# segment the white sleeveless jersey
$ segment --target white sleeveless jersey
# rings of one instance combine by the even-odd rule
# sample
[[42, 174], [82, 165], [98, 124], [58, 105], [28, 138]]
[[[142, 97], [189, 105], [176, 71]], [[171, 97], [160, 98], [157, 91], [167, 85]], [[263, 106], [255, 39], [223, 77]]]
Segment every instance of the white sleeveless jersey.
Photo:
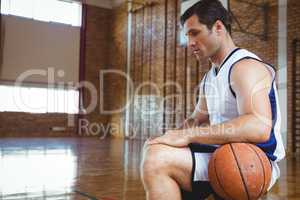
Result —
[[202, 92], [205, 96], [207, 104], [208, 112], [211, 125], [219, 124], [235, 118], [239, 116], [235, 94], [230, 85], [230, 77], [232, 66], [242, 59], [254, 59], [264, 64], [272, 74], [273, 79], [272, 86], [271, 90], [269, 94], [269, 98], [272, 109], [272, 128], [269, 139], [267, 142], [259, 144], [255, 144], [263, 150], [271, 161], [276, 162], [280, 161], [285, 156], [285, 152], [280, 132], [281, 119], [276, 86], [275, 79], [275, 72], [274, 68], [270, 65], [264, 62], [254, 54], [244, 49], [237, 48], [230, 53], [224, 60], [219, 69], [219, 73], [216, 73], [216, 67], [212, 66], [210, 70], [206, 73], [200, 85]]

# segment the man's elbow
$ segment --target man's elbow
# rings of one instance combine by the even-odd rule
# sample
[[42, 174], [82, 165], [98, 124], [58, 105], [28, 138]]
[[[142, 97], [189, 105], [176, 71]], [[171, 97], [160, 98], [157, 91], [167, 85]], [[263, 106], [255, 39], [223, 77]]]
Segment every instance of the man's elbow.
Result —
[[261, 131], [259, 135], [259, 136], [258, 140], [259, 139], [258, 143], [263, 143], [267, 142], [270, 138], [270, 136], [272, 128], [270, 127], [262, 127]]
[[256, 134], [255, 141], [257, 143], [263, 143], [267, 142], [270, 138], [270, 136], [272, 129], [272, 121], [271, 119], [267, 119], [262, 121], [261, 119], [256, 117], [257, 116], [252, 116], [254, 117], [253, 124], [254, 127], [253, 132], [255, 129]]

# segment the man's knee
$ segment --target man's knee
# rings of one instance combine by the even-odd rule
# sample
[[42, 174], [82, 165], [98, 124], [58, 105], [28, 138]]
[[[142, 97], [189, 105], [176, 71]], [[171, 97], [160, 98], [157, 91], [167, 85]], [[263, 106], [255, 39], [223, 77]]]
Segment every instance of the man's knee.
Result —
[[158, 174], [167, 173], [169, 166], [168, 155], [167, 150], [165, 146], [166, 145], [162, 145], [156, 144], [158, 145], [146, 145], [144, 146], [143, 157], [141, 165], [141, 174], [143, 179], [148, 178], [150, 178]]

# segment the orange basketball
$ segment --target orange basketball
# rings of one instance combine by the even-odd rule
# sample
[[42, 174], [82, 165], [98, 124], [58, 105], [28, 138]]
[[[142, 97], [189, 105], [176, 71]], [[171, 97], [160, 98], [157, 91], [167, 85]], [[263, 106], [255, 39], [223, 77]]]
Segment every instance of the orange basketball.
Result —
[[227, 200], [256, 200], [266, 193], [271, 179], [271, 165], [268, 158], [262, 150], [253, 144], [243, 143], [230, 143], [232, 144], [227, 144], [220, 147], [214, 152], [209, 162], [208, 171], [209, 179], [213, 189], [217, 194]]

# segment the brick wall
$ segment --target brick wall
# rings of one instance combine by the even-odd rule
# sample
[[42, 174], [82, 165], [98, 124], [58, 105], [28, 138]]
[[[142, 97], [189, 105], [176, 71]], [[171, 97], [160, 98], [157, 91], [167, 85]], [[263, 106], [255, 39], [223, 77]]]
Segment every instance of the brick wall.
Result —
[[288, 0], [288, 8], [287, 12], [288, 16], [288, 40], [287, 45], [288, 51], [287, 56], [288, 54], [288, 65], [287, 70], [288, 78], [287, 76], [288, 83], [287, 81], [288, 93], [288, 114], [289, 112], [288, 119], [288, 145], [289, 149], [290, 149], [292, 142], [292, 113], [292, 98], [291, 100], [292, 91], [291, 82], [293, 73], [291, 69], [292, 69], [292, 41], [295, 39], [300, 39], [300, 11], [299, 13], [300, 7], [300, 1], [296, 0]]
[[[75, 136], [74, 128], [66, 127], [68, 121], [68, 117], [74, 118], [76, 117], [72, 115], [62, 114], [37, 114], [9, 112], [0, 112], [0, 137], [66, 137]], [[53, 131], [52, 128], [55, 127], [65, 127], [65, 130]]]
[[125, 112], [126, 96], [126, 76], [125, 76], [127, 69], [127, 29], [128, 25], [127, 10], [127, 4], [123, 3], [117, 7], [112, 10], [111, 21], [111, 27], [110, 31], [111, 35], [109, 52], [110, 56], [110, 60], [109, 69], [114, 70], [118, 73], [113, 73], [105, 77], [105, 82], [104, 91], [106, 98], [105, 104], [107, 109], [112, 113], [108, 115], [110, 124], [112, 128], [111, 130], [111, 134], [117, 137], [123, 137], [124, 133]]
[[[266, 25], [268, 31], [267, 36], [267, 40], [261, 39], [260, 37], [238, 31], [239, 29], [235, 20], [232, 27], [232, 34], [233, 38], [237, 45], [248, 50], [252, 51], [265, 61], [273, 65], [277, 66], [277, 44], [278, 38], [277, 34], [278, 30], [278, 9], [277, 0], [268, 0], [269, 8], [267, 13], [267, 17], [268, 21]], [[256, 34], [262, 34], [263, 32], [265, 23], [264, 22], [263, 12], [258, 7], [235, 0], [230, 0], [230, 8], [234, 15], [238, 20], [241, 26], [249, 32]], [[255, 0], [250, 2], [261, 6], [262, 1]], [[254, 20], [252, 19], [257, 18]], [[246, 28], [249, 25], [247, 29]]]
[[111, 17], [111, 10], [88, 5], [87, 7], [86, 20], [87, 18], [86, 24], [85, 57], [85, 61], [84, 80], [90, 83], [95, 87], [96, 92], [93, 96], [91, 90], [85, 89], [83, 101], [85, 110], [92, 102], [96, 102], [96, 107], [90, 112], [84, 116], [85, 122], [79, 123], [83, 125], [89, 124], [88, 127], [85, 126], [81, 128], [81, 134], [84, 136], [93, 136], [97, 135], [101, 133], [100, 128], [105, 128], [108, 120], [108, 116], [101, 113], [100, 110], [101, 105], [104, 109], [105, 107], [104, 102], [100, 102], [100, 96], [106, 99], [106, 96], [100, 88], [100, 71], [104, 70], [109, 68], [109, 52], [111, 37], [111, 31], [110, 27]]
[[[179, 17], [180, 1], [158, 0], [154, 5], [135, 10], [132, 14], [131, 55], [131, 63], [130, 76], [133, 81], [134, 91], [132, 102], [130, 109], [130, 124], [135, 130], [137, 138], [144, 138], [158, 134], [165, 128], [173, 128], [181, 124], [184, 118], [193, 111], [195, 104], [194, 90], [202, 77], [204, 72], [204, 65], [198, 63], [189, 50], [179, 45]], [[147, 82], [153, 85], [145, 84]]]

